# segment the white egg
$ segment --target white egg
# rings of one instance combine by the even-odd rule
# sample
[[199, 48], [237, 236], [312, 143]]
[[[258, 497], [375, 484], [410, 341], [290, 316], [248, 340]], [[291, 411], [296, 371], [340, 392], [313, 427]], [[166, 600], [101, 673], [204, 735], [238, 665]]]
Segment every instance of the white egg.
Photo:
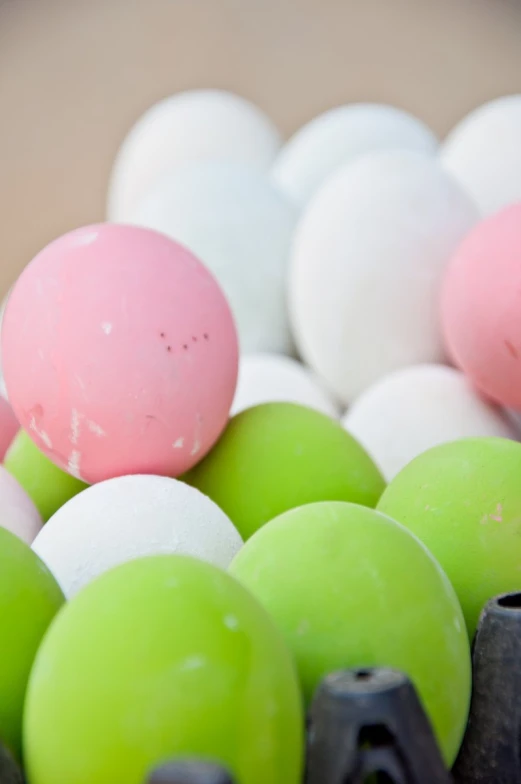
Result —
[[461, 371], [442, 365], [419, 365], [394, 372], [379, 381], [367, 390], [358, 398], [342, 420], [344, 427], [366, 448], [389, 481], [415, 457], [434, 446], [447, 442], [470, 437], [491, 437], [512, 438], [512, 430], [503, 414], [478, 396]]
[[303, 359], [319, 376], [331, 392], [346, 405], [378, 379], [396, 369], [413, 364], [442, 361], [445, 353], [439, 323], [439, 300], [441, 281], [446, 265], [458, 244], [478, 218], [475, 206], [443, 170], [435, 158], [412, 152], [395, 151], [370, 154], [341, 169], [324, 184], [305, 212], [297, 230], [291, 264], [289, 300], [295, 337]]
[[457, 125], [448, 136], [441, 148], [440, 158], [445, 169], [454, 177], [473, 199], [483, 216], [487, 216], [514, 202], [521, 201], [521, 95], [513, 95], [500, 98], [484, 105], [472, 112]]
[[237, 323], [241, 351], [256, 351], [291, 352], [293, 345], [289, 328], [286, 298], [286, 288], [290, 249], [297, 218], [296, 208], [273, 186], [266, 174], [240, 163], [216, 161], [188, 164], [164, 175], [140, 202], [131, 219], [132, 223], [160, 231], [188, 247], [216, 277], [226, 295]]
[[251, 407], [268, 402], [290, 402], [309, 407], [335, 418], [340, 417], [340, 410], [338, 405], [313, 375], [311, 371], [295, 359], [276, 354], [251, 354], [242, 356], [240, 360], [238, 382], [235, 397], [231, 411], [232, 415]]
[[178, 480], [151, 475], [136, 475], [115, 478], [93, 485], [70, 500], [51, 517], [33, 543], [33, 549], [49, 567], [68, 598], [92, 580], [112, 567], [137, 557], [154, 554], [173, 553], [193, 556], [225, 569], [242, 545], [241, 537], [229, 519], [214, 502], [194, 488]]
[[269, 168], [281, 144], [280, 135], [273, 123], [258, 107], [239, 96], [222, 90], [208, 89], [179, 93], [160, 102], [147, 111], [133, 127], [120, 148], [113, 169], [109, 186], [107, 209], [108, 220], [115, 222], [127, 222], [129, 212], [136, 201], [164, 171], [189, 161], [216, 159], [227, 159], [245, 162], [263, 169]]
[[304, 206], [331, 173], [340, 167], [352, 161], [359, 155], [378, 150], [397, 149], [408, 149], [435, 155], [439, 143], [431, 130], [419, 120], [406, 112], [392, 106], [366, 103], [338, 106], [320, 115], [304, 126], [289, 140], [279, 153], [272, 168], [272, 175], [276, 184], [299, 204]]
[[15, 478], [2, 466], [0, 466], [0, 526], [8, 530], [30, 545], [33, 541], [42, 527], [42, 520], [38, 510], [32, 500]]

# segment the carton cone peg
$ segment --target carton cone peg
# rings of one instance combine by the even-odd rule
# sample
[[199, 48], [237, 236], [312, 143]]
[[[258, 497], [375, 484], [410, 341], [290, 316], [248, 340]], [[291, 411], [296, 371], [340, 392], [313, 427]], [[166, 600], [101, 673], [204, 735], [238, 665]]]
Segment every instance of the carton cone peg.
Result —
[[473, 647], [473, 693], [468, 727], [462, 747], [454, 768], [455, 778], [458, 784], [521, 784], [521, 593], [512, 593], [499, 596], [488, 602], [481, 616]]
[[225, 769], [216, 764], [212, 763], [195, 760], [180, 760], [165, 764], [154, 771], [149, 778], [147, 784], [234, 784], [234, 781]]
[[412, 685], [405, 675], [391, 669], [365, 669], [334, 673], [326, 677], [318, 689], [311, 708], [309, 723], [306, 784], [364, 784], [368, 781], [384, 781], [388, 784], [450, 784], [450, 776], [445, 767], [430, 725]]
[[21, 770], [14, 760], [7, 748], [4, 745], [0, 744], [0, 784], [24, 784], [24, 779]]

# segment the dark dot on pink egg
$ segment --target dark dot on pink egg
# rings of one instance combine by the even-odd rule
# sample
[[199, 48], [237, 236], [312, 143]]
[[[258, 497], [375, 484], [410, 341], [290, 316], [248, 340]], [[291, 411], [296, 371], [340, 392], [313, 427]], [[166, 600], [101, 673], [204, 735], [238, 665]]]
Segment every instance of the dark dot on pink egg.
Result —
[[170, 352], [172, 351], [172, 347], [171, 346], [167, 346], [167, 351]]
[[184, 350], [188, 350], [188, 344], [183, 344], [183, 348]]
[[165, 338], [165, 333], [163, 332], [161, 332], [160, 335], [161, 338]]
[[197, 342], [197, 338], [196, 336], [192, 336], [192, 340], [194, 343]]
[[210, 340], [209, 339], [209, 337], [208, 333], [204, 333], [205, 334], [203, 336], [206, 341]]

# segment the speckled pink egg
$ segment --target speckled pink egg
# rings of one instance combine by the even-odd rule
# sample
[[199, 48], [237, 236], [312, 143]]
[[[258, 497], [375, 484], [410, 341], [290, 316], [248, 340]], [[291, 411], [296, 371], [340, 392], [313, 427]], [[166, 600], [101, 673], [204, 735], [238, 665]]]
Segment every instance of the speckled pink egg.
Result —
[[477, 388], [491, 400], [512, 408], [521, 408], [521, 204], [515, 204], [480, 222], [462, 242], [447, 270], [442, 297], [442, 315], [444, 335], [451, 358], [468, 376]]
[[20, 427], [19, 423], [10, 405], [5, 398], [0, 395], [0, 462], [4, 459], [6, 453]]
[[214, 278], [192, 253], [162, 234], [136, 227], [108, 224], [80, 228], [51, 243], [27, 266], [13, 288], [5, 311], [2, 339], [4, 371], [9, 398], [18, 419], [36, 443], [58, 466], [90, 484], [120, 475], [139, 473], [178, 476], [198, 462], [211, 448], [227, 422], [237, 380], [238, 348], [235, 326], [227, 301]]

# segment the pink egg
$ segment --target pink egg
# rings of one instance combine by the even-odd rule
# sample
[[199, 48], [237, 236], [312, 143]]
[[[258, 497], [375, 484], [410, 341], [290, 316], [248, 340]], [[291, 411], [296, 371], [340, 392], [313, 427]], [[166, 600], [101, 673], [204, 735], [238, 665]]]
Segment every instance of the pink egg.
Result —
[[9, 398], [18, 419], [36, 443], [58, 466], [90, 484], [120, 475], [143, 473], [178, 476], [193, 466], [209, 451], [227, 422], [237, 380], [238, 346], [234, 322], [225, 298], [214, 278], [188, 250], [161, 234], [136, 227], [106, 224], [81, 228], [58, 239], [45, 248], [22, 273], [12, 291], [5, 311], [2, 340], [4, 371]]
[[20, 427], [19, 423], [9, 403], [0, 394], [0, 462], [4, 459], [6, 452], [14, 438]]
[[443, 328], [449, 353], [454, 362], [464, 371], [475, 386], [492, 401], [514, 408], [521, 408], [521, 204], [515, 204], [480, 222], [462, 242], [446, 273], [442, 298], [442, 314]]
[[28, 544], [33, 542], [42, 527], [42, 520], [37, 508], [29, 496], [18, 482], [4, 467], [0, 465], [0, 527], [7, 529]]

